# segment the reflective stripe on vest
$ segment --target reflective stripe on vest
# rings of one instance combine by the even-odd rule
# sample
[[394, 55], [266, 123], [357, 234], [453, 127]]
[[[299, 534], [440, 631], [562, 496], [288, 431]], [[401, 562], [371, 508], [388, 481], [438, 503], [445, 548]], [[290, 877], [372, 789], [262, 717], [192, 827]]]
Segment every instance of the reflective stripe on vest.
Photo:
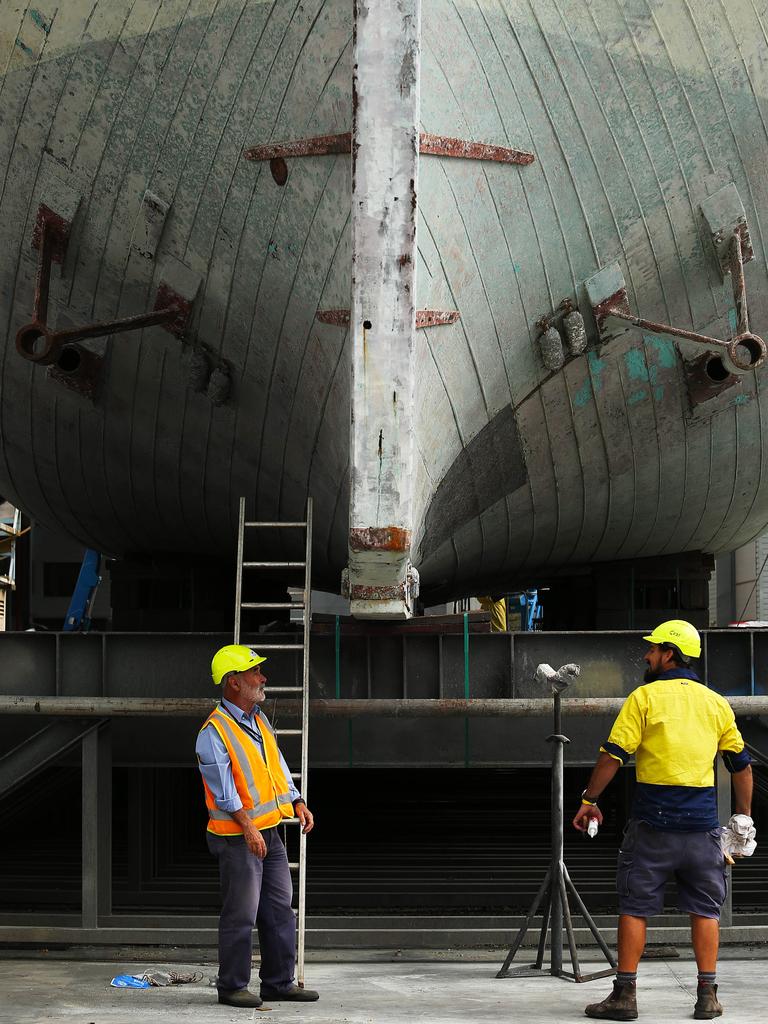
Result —
[[[255, 741], [246, 733], [222, 707], [217, 706], [202, 727], [213, 726], [225, 745], [230, 758], [234, 782], [247, 816], [258, 829], [271, 827], [283, 819], [294, 817], [289, 784], [282, 769], [277, 742], [271, 729], [256, 716], [255, 721], [261, 735], [264, 750], [263, 757]], [[210, 789], [203, 778], [206, 803], [209, 815], [208, 830], [220, 835], [241, 835], [243, 830], [230, 814], [218, 808]]]

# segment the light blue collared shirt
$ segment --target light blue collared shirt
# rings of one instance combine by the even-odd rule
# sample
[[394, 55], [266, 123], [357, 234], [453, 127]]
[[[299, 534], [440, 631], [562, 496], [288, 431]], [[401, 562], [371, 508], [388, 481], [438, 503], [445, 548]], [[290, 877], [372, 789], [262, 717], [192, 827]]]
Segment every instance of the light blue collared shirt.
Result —
[[[222, 811], [231, 812], [241, 809], [243, 805], [235, 785], [229, 753], [217, 730], [210, 724], [198, 734], [195, 748], [201, 773], [212, 794], [216, 804]], [[252, 712], [248, 714], [231, 702], [222, 697], [221, 704], [226, 710], [244, 729], [255, 742], [260, 754], [264, 758], [263, 741], [259, 727], [256, 723], [256, 716], [273, 732], [272, 726], [258, 706], [254, 706]], [[290, 770], [280, 752], [280, 764], [288, 782], [291, 802], [301, 799], [300, 793], [292, 781]]]

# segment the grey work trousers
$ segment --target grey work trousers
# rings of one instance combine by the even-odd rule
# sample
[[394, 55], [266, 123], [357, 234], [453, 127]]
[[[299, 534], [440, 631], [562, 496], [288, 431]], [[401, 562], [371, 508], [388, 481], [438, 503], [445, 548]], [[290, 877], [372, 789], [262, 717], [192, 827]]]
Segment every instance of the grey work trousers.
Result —
[[250, 852], [242, 836], [225, 838], [207, 831], [207, 841], [210, 852], [218, 859], [221, 887], [222, 907], [219, 922], [219, 967], [218, 986], [220, 990], [231, 991], [247, 988], [250, 980], [254, 925], [258, 930], [261, 964], [259, 973], [262, 985], [281, 992], [290, 988], [294, 980], [296, 949], [296, 920], [291, 906], [292, 884], [285, 848], [276, 827], [261, 832], [267, 847], [266, 857], [262, 860]]

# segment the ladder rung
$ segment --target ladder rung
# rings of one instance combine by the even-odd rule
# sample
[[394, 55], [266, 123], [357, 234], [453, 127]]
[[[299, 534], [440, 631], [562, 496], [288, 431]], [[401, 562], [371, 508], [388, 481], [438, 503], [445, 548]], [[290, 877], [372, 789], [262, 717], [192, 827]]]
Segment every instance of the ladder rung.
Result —
[[289, 869], [294, 870], [298, 870], [299, 868], [299, 863], [297, 862], [292, 862], [288, 862]]
[[244, 526], [248, 528], [256, 528], [260, 527], [269, 528], [303, 528], [307, 525], [305, 521], [297, 522], [283, 522], [265, 521], [261, 522], [253, 521], [244, 521]]
[[268, 650], [303, 650], [304, 646], [303, 644], [258, 644], [259, 651]]
[[292, 772], [291, 774], [291, 778], [294, 779], [301, 779], [301, 773], [296, 772]]
[[295, 604], [291, 602], [242, 602], [240, 608], [247, 609], [291, 609], [304, 610], [304, 604]]
[[268, 689], [270, 693], [277, 692], [286, 693], [303, 692], [303, 686], [290, 686], [268, 685]]
[[276, 729], [275, 732], [279, 735], [302, 735], [302, 729]]
[[268, 561], [248, 561], [242, 563], [243, 568], [306, 568], [306, 562], [302, 561], [286, 561], [282, 562]]

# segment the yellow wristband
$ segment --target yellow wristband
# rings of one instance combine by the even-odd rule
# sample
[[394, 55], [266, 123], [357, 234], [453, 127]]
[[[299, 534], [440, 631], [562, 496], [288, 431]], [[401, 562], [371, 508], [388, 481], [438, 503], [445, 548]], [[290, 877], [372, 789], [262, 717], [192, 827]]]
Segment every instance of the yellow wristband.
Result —
[[590, 801], [582, 797], [581, 800], [582, 805], [593, 806], [597, 806], [597, 801]]

